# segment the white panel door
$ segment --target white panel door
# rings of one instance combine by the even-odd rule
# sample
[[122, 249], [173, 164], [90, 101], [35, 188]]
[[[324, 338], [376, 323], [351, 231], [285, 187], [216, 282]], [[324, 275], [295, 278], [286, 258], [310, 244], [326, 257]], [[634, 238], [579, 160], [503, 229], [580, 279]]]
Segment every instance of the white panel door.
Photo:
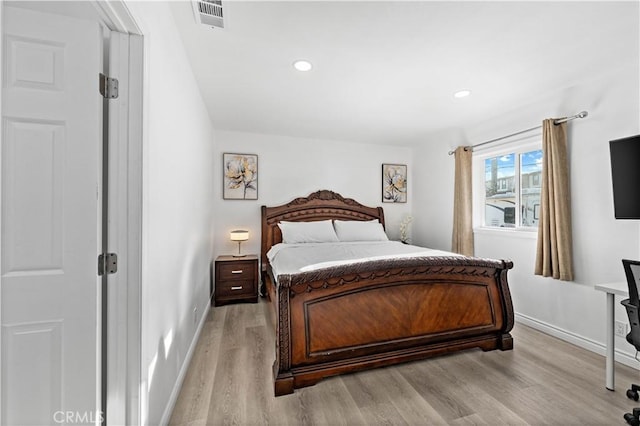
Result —
[[97, 412], [99, 365], [97, 331], [98, 279], [96, 265], [99, 245], [102, 101], [98, 91], [98, 75], [102, 63], [101, 30], [97, 23], [7, 6], [3, 12], [2, 33], [3, 97], [1, 163], [0, 293], [1, 313], [1, 424], [9, 425], [93, 423], [101, 416]]

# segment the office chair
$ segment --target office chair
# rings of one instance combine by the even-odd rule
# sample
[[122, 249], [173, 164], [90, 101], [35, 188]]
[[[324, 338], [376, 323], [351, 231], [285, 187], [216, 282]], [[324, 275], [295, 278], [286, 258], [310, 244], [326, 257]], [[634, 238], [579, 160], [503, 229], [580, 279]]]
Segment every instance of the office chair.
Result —
[[[626, 336], [627, 341], [636, 348], [636, 351], [640, 351], [640, 302], [638, 294], [638, 282], [640, 279], [640, 261], [635, 261], [624, 259], [622, 261], [628, 286], [629, 294], [629, 298], [620, 302], [626, 310], [630, 325], [630, 331]], [[640, 407], [633, 409], [632, 413], [625, 413], [624, 418], [630, 426], [640, 426]], [[630, 389], [627, 390], [626, 394], [628, 398], [637, 401], [639, 400], [640, 385], [632, 384]]]

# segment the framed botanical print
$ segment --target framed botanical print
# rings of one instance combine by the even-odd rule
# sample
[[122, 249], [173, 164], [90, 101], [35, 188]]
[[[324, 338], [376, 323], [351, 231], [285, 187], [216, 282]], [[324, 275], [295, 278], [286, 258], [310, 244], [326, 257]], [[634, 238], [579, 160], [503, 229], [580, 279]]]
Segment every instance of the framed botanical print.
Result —
[[253, 154], [223, 153], [223, 199], [228, 200], [258, 200], [258, 156]]
[[382, 203], [407, 203], [407, 166], [398, 164], [382, 164]]

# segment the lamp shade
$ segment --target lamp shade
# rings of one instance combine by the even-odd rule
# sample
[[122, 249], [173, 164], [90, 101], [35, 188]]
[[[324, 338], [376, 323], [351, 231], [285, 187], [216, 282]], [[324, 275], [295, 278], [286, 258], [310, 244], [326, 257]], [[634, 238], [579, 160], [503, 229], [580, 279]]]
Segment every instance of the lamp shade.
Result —
[[233, 241], [247, 241], [249, 238], [249, 231], [245, 230], [235, 230], [230, 232], [230, 240]]

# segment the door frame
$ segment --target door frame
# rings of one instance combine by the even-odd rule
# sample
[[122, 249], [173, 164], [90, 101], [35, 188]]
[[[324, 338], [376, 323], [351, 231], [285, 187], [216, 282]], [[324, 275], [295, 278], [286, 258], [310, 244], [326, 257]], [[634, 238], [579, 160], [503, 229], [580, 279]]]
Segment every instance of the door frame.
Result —
[[[128, 35], [128, 46], [115, 54], [109, 54], [109, 70], [117, 70], [120, 78], [126, 80], [127, 90], [120, 90], [119, 102], [110, 103], [110, 117], [109, 130], [112, 149], [108, 163], [110, 197], [118, 194], [117, 202], [110, 202], [109, 217], [104, 219], [110, 221], [109, 240], [109, 251], [117, 251], [119, 256], [118, 272], [109, 277], [109, 296], [108, 317], [107, 334], [110, 344], [126, 355], [122, 359], [107, 357], [109, 374], [107, 400], [107, 424], [140, 424], [141, 404], [140, 394], [141, 372], [141, 334], [142, 232], [142, 192], [143, 90], [144, 73], [143, 64], [143, 38], [140, 28], [123, 0], [90, 0], [100, 17], [98, 22], [105, 25], [109, 30]], [[4, 71], [0, 66], [0, 135], [4, 134], [2, 115], [3, 107], [2, 99]], [[3, 19], [5, 2], [0, 0], [0, 23]], [[3, 53], [4, 43], [0, 43], [0, 58]], [[0, 398], [4, 389], [0, 385]], [[96, 91], [98, 78], [96, 74]], [[0, 305], [0, 319], [2, 314]]]
[[141, 424], [141, 313], [142, 249], [143, 95], [144, 60], [142, 31], [123, 0], [100, 1], [94, 0], [93, 4], [103, 17], [103, 22], [112, 32], [109, 56], [109, 76], [119, 79], [119, 97], [109, 102], [109, 116], [108, 131], [110, 143], [108, 165], [109, 170], [108, 187], [109, 206], [108, 251], [118, 253], [118, 272], [109, 276], [107, 312], [107, 339], [109, 343], [102, 356], [107, 355], [107, 424]]

